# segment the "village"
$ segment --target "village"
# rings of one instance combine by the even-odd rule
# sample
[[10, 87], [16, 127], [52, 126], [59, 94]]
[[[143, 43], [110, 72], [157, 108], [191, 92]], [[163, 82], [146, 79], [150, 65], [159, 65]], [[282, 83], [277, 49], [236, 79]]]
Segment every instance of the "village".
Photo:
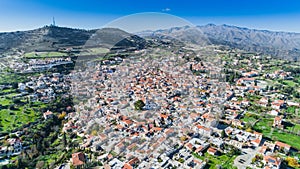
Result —
[[[286, 157], [298, 152], [298, 148], [282, 142], [267, 139], [263, 133], [255, 131], [244, 118], [250, 113], [246, 111], [254, 104], [271, 109], [264, 114], [273, 121], [267, 126], [273, 129], [284, 129], [285, 118], [283, 111], [289, 107], [299, 108], [299, 102], [294, 102], [281, 95], [267, 95], [275, 93], [267, 89], [264, 81], [254, 79], [259, 75], [258, 70], [252, 70], [248, 72], [241, 72], [241, 77], [233, 84], [215, 81], [208, 73], [196, 77], [192, 72], [204, 70], [211, 73], [219, 69], [219, 65], [205, 64], [195, 61], [185, 62], [180, 58], [170, 57], [162, 57], [158, 60], [152, 59], [138, 59], [132, 58], [123, 60], [122, 64], [110, 66], [106, 64], [85, 72], [81, 72], [81, 77], [85, 77], [83, 83], [75, 83], [74, 89], [81, 89], [80, 95], [89, 98], [85, 105], [77, 105], [76, 110], [81, 113], [69, 114], [69, 121], [64, 126], [63, 131], [72, 132], [86, 139], [80, 144], [80, 148], [89, 148], [93, 151], [100, 151], [102, 155], [96, 158], [103, 163], [105, 168], [204, 168], [208, 165], [212, 166], [216, 165], [225, 168], [232, 165], [242, 168], [249, 166], [253, 168], [280, 168]], [[286, 79], [292, 79], [291, 73], [280, 70], [270, 74], [261, 75], [267, 77]], [[269, 96], [262, 97], [254, 103], [251, 98], [247, 99], [246, 95], [250, 97], [256, 95]], [[73, 158], [73, 165], [81, 165], [86, 161]], [[227, 157], [227, 161], [220, 160], [214, 164], [210, 162], [219, 157]], [[216, 107], [218, 100], [223, 100], [225, 108]], [[226, 93], [219, 94], [223, 87]], [[299, 131], [295, 134], [295, 138], [299, 137]], [[294, 159], [298, 161], [298, 155]]]
[[[76, 101], [73, 111], [63, 113], [52, 110], [46, 110], [39, 116], [46, 122], [58, 118], [63, 121], [62, 132], [65, 138], [73, 137], [65, 147], [67, 151], [72, 148], [72, 155], [58, 167], [83, 167], [96, 160], [104, 168], [197, 168], [270, 168], [275, 169], [287, 166], [299, 167], [299, 145], [297, 141], [300, 133], [299, 124], [296, 117], [300, 107], [298, 97], [295, 93], [299, 93], [299, 76], [294, 78], [295, 73], [285, 71], [281, 69], [277, 70], [270, 69], [270, 60], [267, 67], [263, 60], [253, 54], [239, 53], [238, 58], [234, 52], [222, 51], [216, 54], [218, 62], [210, 62], [199, 59], [185, 59], [186, 53], [180, 53], [157, 57], [142, 57], [114, 58], [110, 60], [105, 60], [95, 66], [90, 66], [88, 70], [78, 69], [67, 75], [55, 73], [33, 77], [27, 82], [18, 84], [19, 97], [28, 96], [32, 102], [37, 101], [47, 104], [59, 97], [71, 95]], [[15, 137], [1, 137], [7, 144], [0, 147], [0, 157], [8, 157], [18, 155], [30, 145], [23, 146], [21, 136], [25, 132], [21, 130], [11, 134]], [[279, 91], [288, 87], [283, 86], [271, 85], [276, 79], [286, 83], [298, 78], [294, 85], [298, 87], [294, 92], [295, 96]], [[39, 65], [48, 66], [47, 63], [52, 64], [71, 60], [56, 60], [43, 62], [33, 60], [30, 67], [26, 66], [22, 70], [27, 71]], [[69, 144], [80, 140], [75, 148]], [[283, 138], [284, 132], [289, 134], [290, 138]], [[249, 64], [253, 67], [242, 67]], [[235, 58], [229, 57], [234, 53]], [[236, 69], [231, 70], [233, 64]], [[20, 66], [15, 65], [20, 70]]]

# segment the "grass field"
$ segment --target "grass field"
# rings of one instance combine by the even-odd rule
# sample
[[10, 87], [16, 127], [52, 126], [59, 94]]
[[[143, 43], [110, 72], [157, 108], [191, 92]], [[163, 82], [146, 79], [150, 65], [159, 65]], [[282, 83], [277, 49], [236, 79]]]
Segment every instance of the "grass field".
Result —
[[291, 127], [287, 127], [288, 130], [294, 132], [298, 133], [300, 130], [300, 124], [296, 124], [295, 126]]
[[40, 58], [53, 57], [57, 57], [68, 56], [68, 54], [67, 53], [59, 52], [29, 52], [31, 53], [27, 53], [23, 56], [26, 58]]
[[88, 48], [86, 49], [85, 49], [81, 52], [78, 54], [75, 55], [93, 55], [104, 54], [110, 51], [109, 50], [108, 48]]
[[274, 137], [280, 141], [284, 142], [290, 145], [295, 148], [299, 149], [300, 151], [300, 143], [299, 141], [300, 137], [296, 135], [291, 134], [280, 131], [275, 129], [273, 133], [272, 132], [272, 137]]
[[[1, 127], [0, 128], [0, 132], [7, 132], [16, 128], [20, 127], [25, 124], [28, 124], [29, 122], [33, 122], [38, 118], [42, 115], [41, 114], [38, 110], [41, 108], [43, 108], [47, 106], [45, 104], [40, 102], [36, 102], [30, 105], [31, 106], [21, 105], [16, 105], [14, 110], [10, 110], [9, 107], [12, 103], [13, 105], [12, 99], [6, 98], [0, 98], [0, 102], [1, 106], [3, 106], [0, 110], [0, 123]], [[7, 108], [2, 108], [5, 107]]]
[[258, 115], [248, 112], [246, 113], [245, 113], [244, 117], [241, 118], [242, 121], [246, 123], [249, 122], [254, 122], [260, 117]]
[[283, 80], [283, 84], [284, 84], [291, 87], [296, 87], [294, 86], [298, 83], [293, 82], [295, 81], [289, 80]]
[[[263, 133], [264, 137], [266, 137], [280, 141], [288, 144], [295, 148], [300, 149], [300, 147], [299, 136], [292, 134], [283, 132], [277, 129], [274, 129], [272, 132], [272, 128], [273, 120], [271, 119], [263, 119], [257, 123], [256, 124], [253, 129], [259, 132]], [[299, 126], [297, 126], [297, 129], [299, 129]]]
[[213, 156], [207, 153], [205, 153], [204, 156], [201, 156], [193, 154], [194, 156], [195, 157], [200, 159], [204, 161], [205, 159], [209, 160], [208, 165], [209, 167], [206, 168], [213, 169], [217, 168], [217, 164], [218, 165], [222, 166], [222, 168], [230, 169], [234, 169], [235, 167], [233, 166], [233, 162], [236, 157], [236, 156], [229, 157], [229, 156], [225, 154], [220, 156]]
[[0, 73], [0, 84], [14, 83], [26, 81], [27, 79], [27, 77], [25, 76], [20, 75], [16, 74], [4, 73]]

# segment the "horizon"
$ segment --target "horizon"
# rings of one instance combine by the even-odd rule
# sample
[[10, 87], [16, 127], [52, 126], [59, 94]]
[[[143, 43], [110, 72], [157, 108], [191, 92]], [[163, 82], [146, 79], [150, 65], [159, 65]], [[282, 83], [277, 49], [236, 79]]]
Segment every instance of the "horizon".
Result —
[[[242, 29], [247, 29], [251, 30], [264, 31], [288, 33], [296, 33], [296, 34], [300, 33], [300, 32], [286, 31], [280, 31], [264, 29], [260, 29], [245, 27], [234, 25], [226, 24], [222, 24], [206, 23], [208, 24], [198, 25], [191, 25], [193, 26], [188, 25], [176, 26], [167, 28], [157, 29], [147, 29], [135, 32], [129, 32], [127, 33], [132, 33], [132, 34], [136, 33], [140, 33], [146, 31], [154, 31], [165, 30], [173, 28], [175, 28], [179, 27], [179, 28], [188, 26], [189, 27], [207, 26], [210, 25], [219, 26], [223, 26], [236, 27]], [[75, 27], [59, 25], [55, 25], [49, 24], [50, 25], [45, 25], [30, 29], [21, 30], [17, 30], [2, 32], [0, 30], [0, 33], [10, 33], [22, 31], [27, 32], [25, 31], [30, 31], [47, 27], [51, 27], [64, 28], [72, 29], [87, 30], [85, 31], [93, 30], [102, 29], [106, 28], [119, 29], [126, 32], [128, 32], [124, 30], [118, 27], [107, 27], [91, 28], [89, 29], [81, 27]]]
[[162, 13], [172, 15], [183, 19], [195, 25], [204, 25], [208, 24], [223, 25], [223, 24], [252, 29], [273, 31], [280, 32], [291, 32], [300, 33], [300, 25], [298, 21], [300, 17], [300, 2], [288, 0], [283, 3], [278, 0], [272, 1], [272, 4], [267, 2], [261, 2], [256, 0], [249, 2], [242, 2], [235, 0], [229, 2], [225, 2], [221, 0], [216, 0], [208, 2], [201, 2], [190, 0], [183, 4], [179, 1], [172, 1], [171, 4], [169, 0], [161, 1], [155, 0], [145, 3], [135, 0], [131, 1], [127, 0], [118, 1], [117, 3], [104, 0], [100, 2], [95, 0], [81, 0], [74, 2], [70, 0], [55, 1], [47, 0], [42, 1], [34, 0], [23, 1], [21, 0], [4, 0], [0, 2], [0, 21], [5, 24], [0, 24], [0, 32], [12, 32], [16, 31], [31, 30], [43, 26], [52, 24], [52, 18], [55, 17], [56, 25], [63, 27], [79, 28], [84, 29], [98, 29], [119, 19], [124, 17], [142, 13]]

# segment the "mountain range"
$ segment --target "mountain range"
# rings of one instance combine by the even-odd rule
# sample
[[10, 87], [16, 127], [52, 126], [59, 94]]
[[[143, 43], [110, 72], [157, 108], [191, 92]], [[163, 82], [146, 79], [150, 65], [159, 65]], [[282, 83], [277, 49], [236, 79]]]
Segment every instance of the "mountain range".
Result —
[[5, 33], [0, 33], [0, 54], [12, 50], [34, 51], [41, 50], [56, 50], [59, 48], [71, 46], [93, 46], [102, 45], [107, 47], [118, 46], [136, 47], [143, 48], [146, 44], [146, 40], [142, 38], [147, 36], [164, 38], [165, 37], [171, 37], [186, 43], [190, 43], [203, 46], [208, 45], [221, 45], [261, 54], [265, 54], [280, 58], [298, 61], [300, 60], [300, 33], [284, 32], [280, 32], [243, 28], [234, 26], [207, 24], [209, 25], [190, 27], [191, 26], [175, 27], [169, 29], [139, 32], [135, 35], [126, 32], [116, 28], [108, 28], [89, 30], [67, 28], [52, 26], [47, 26], [38, 29], [27, 31], [21, 31]]

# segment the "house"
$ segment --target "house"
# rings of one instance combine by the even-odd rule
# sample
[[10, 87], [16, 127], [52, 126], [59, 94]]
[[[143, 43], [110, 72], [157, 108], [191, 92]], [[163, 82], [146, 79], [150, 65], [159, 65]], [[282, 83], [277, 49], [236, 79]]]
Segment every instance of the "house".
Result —
[[262, 140], [263, 134], [255, 131], [253, 133], [255, 137], [256, 138], [260, 140]]
[[48, 110], [47, 112], [43, 113], [43, 115], [46, 120], [54, 117], [54, 116], [53, 112], [52, 112]]
[[203, 146], [203, 145], [198, 146], [198, 148], [196, 148], [195, 153], [200, 154], [204, 152], [204, 150], [206, 150], [208, 148], [209, 144], [207, 144]]
[[22, 143], [20, 139], [18, 138], [10, 138], [8, 139], [7, 140], [7, 141], [10, 145], [11, 146], [13, 147], [13, 151], [10, 153], [20, 153], [22, 150]]
[[185, 164], [185, 167], [183, 168], [189, 168], [202, 169], [206, 166], [206, 162], [199, 159], [194, 158], [190, 157], [192, 158], [187, 159], [184, 164]]
[[241, 120], [237, 119], [232, 119], [231, 122], [232, 125], [235, 126], [239, 126], [243, 127], [243, 122]]
[[82, 152], [78, 152], [73, 154], [72, 155], [72, 164], [75, 166], [79, 166], [85, 164], [86, 159], [85, 161], [85, 156]]
[[207, 153], [212, 155], [216, 155], [218, 153], [217, 149], [216, 149], [212, 147], [210, 147], [209, 149], [208, 147]]
[[293, 102], [289, 101], [287, 101], [287, 105], [290, 106], [300, 107], [300, 103]]
[[268, 156], [264, 156], [263, 159], [263, 161], [262, 161], [264, 164], [264, 168], [277, 169], [279, 169], [282, 161], [281, 160], [279, 157], [277, 157], [266, 155]]
[[248, 72], [242, 73], [242, 76], [250, 78], [250, 77], [254, 77], [258, 75], [258, 72], [254, 71], [250, 71], [252, 72]]
[[290, 145], [283, 143], [279, 141], [276, 141], [275, 144], [275, 148], [279, 150], [284, 150], [286, 153], [290, 151], [291, 147]]
[[279, 114], [280, 113], [276, 110], [271, 110], [271, 111], [267, 113], [274, 116], [278, 116]]
[[255, 79], [253, 78], [249, 78], [243, 77], [245, 78], [241, 78], [237, 80], [237, 85], [246, 85], [246, 86], [250, 85], [255, 82]]
[[201, 125], [197, 125], [196, 127], [196, 131], [197, 130], [199, 134], [206, 136], [210, 136], [212, 133], [212, 129], [205, 127]]
[[252, 140], [251, 139], [251, 143], [256, 147], [258, 147], [260, 145], [261, 141], [261, 139], [257, 139], [259, 138]]
[[262, 97], [258, 102], [259, 105], [265, 107], [267, 107], [269, 101], [267, 97]]
[[227, 142], [227, 144], [231, 145], [237, 148], [242, 149], [243, 145], [243, 143], [236, 140], [229, 140], [231, 141]]
[[123, 169], [133, 169], [133, 167], [129, 164], [127, 163], [126, 162], [122, 168]]
[[[106, 167], [108, 168], [109, 167], [109, 169], [112, 168], [122, 168], [123, 165], [124, 167], [124, 162], [123, 162], [116, 158], [114, 158], [107, 163], [110, 165]], [[110, 157], [107, 158], [110, 159]]]
[[115, 152], [119, 154], [120, 153], [124, 151], [126, 147], [124, 143], [126, 142], [122, 141], [118, 143], [115, 147]]
[[183, 146], [186, 146], [184, 147], [190, 151], [194, 151], [194, 147], [193, 144], [189, 143], [187, 143]]
[[[206, 113], [202, 115], [201, 118], [201, 119], [206, 126], [211, 127], [215, 127], [218, 123], [217, 119], [215, 117], [212, 113]], [[206, 107], [210, 109], [210, 105], [209, 105]]]
[[133, 158], [123, 165], [122, 169], [133, 169], [136, 165], [137, 167], [138, 162], [139, 164], [139, 159], [136, 157]]
[[273, 127], [281, 128], [285, 128], [284, 127], [282, 123], [282, 117], [281, 116], [277, 116], [274, 118]]
[[272, 102], [271, 105], [272, 108], [278, 110], [282, 108], [283, 108], [285, 101], [283, 100], [276, 100]]

